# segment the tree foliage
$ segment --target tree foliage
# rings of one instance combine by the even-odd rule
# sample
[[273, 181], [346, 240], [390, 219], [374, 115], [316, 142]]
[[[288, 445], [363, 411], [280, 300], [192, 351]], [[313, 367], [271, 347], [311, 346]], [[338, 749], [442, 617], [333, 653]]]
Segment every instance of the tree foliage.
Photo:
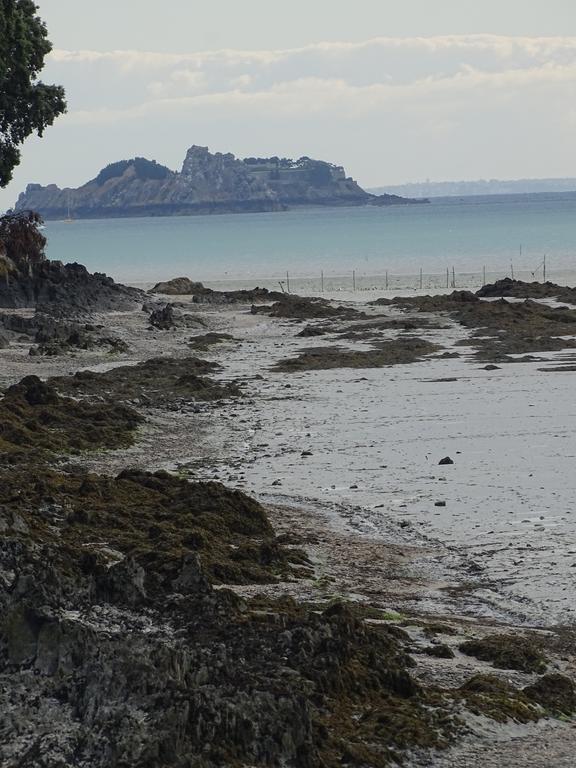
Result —
[[[311, 172], [311, 182], [320, 185], [328, 184], [332, 179], [331, 170], [337, 168], [333, 164], [323, 161], [315, 160], [307, 156], [300, 157], [296, 160], [288, 158], [281, 158], [275, 156], [267, 158], [251, 157], [246, 158], [242, 161], [247, 165], [252, 166], [256, 166], [275, 167], [274, 173], [283, 170], [307, 170]], [[277, 178], [277, 175], [270, 177]]]
[[47, 85], [38, 80], [38, 76], [44, 65], [44, 60], [52, 47], [44, 24], [37, 14], [37, 7], [32, 0], [0, 0], [0, 187], [6, 186], [11, 179], [13, 170], [20, 160], [19, 148], [27, 137], [36, 132], [41, 136], [45, 128], [52, 124], [55, 118], [67, 110], [63, 88], [55, 85]]
[[150, 161], [144, 158], [138, 157], [131, 160], [123, 160], [110, 164], [100, 171], [95, 180], [98, 185], [102, 185], [110, 179], [120, 177], [125, 173], [128, 168], [133, 167], [138, 178], [144, 180], [163, 180], [172, 174], [172, 171], [168, 168], [159, 164], [155, 161]]
[[25, 211], [14, 214], [10, 213], [0, 217], [0, 258], [16, 267], [38, 263], [45, 259], [44, 249], [46, 244], [46, 239], [41, 230], [42, 219], [38, 213], [31, 211]]

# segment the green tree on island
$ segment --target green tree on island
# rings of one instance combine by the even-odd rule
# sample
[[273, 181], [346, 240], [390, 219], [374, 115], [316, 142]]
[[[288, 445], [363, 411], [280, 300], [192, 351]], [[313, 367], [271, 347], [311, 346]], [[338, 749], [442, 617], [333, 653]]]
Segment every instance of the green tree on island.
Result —
[[52, 48], [45, 25], [37, 14], [38, 8], [32, 0], [0, 0], [0, 187], [6, 186], [11, 180], [13, 170], [20, 161], [20, 146], [35, 131], [41, 136], [46, 127], [50, 126], [56, 117], [66, 111], [65, 93], [61, 86], [47, 85], [38, 80], [38, 76], [44, 65], [44, 59]]

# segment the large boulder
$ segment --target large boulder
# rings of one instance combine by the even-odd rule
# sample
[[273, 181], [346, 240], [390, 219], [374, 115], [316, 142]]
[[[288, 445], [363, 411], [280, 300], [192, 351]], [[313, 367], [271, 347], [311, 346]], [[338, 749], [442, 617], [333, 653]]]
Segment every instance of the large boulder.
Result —
[[167, 281], [157, 283], [148, 293], [171, 295], [190, 295], [203, 294], [209, 292], [200, 282], [195, 282], [186, 277], [178, 277]]

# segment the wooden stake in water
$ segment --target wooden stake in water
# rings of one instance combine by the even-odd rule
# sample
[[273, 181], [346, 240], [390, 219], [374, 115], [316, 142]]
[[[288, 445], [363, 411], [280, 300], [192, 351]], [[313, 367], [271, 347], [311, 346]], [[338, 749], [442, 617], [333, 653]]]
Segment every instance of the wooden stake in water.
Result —
[[385, 277], [385, 284], [386, 290], [388, 289], [389, 285], [388, 274], [388, 270], [386, 270]]
[[455, 290], [456, 287], [455, 274], [455, 269], [453, 266], [452, 271], [452, 286]]
[[286, 274], [286, 278], [287, 292], [290, 293], [290, 284], [289, 273], [287, 270]]
[[324, 290], [324, 274], [322, 270], [321, 272], [321, 291], [323, 294]]
[[543, 282], [546, 282], [546, 255], [544, 255], [543, 260]]
[[446, 268], [446, 287], [448, 290], [449, 286], [449, 268]]

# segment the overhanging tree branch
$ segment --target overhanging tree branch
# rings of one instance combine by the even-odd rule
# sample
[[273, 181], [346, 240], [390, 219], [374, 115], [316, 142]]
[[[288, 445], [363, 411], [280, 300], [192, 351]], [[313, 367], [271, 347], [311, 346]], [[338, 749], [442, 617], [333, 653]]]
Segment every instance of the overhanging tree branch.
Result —
[[38, 80], [38, 75], [44, 65], [45, 56], [52, 50], [45, 25], [37, 14], [37, 7], [32, 0], [0, 0], [0, 187], [6, 186], [11, 179], [13, 170], [20, 161], [20, 147], [27, 137], [36, 132], [41, 137], [45, 128], [51, 125], [56, 117], [66, 111], [65, 91], [61, 86], [45, 84]]

